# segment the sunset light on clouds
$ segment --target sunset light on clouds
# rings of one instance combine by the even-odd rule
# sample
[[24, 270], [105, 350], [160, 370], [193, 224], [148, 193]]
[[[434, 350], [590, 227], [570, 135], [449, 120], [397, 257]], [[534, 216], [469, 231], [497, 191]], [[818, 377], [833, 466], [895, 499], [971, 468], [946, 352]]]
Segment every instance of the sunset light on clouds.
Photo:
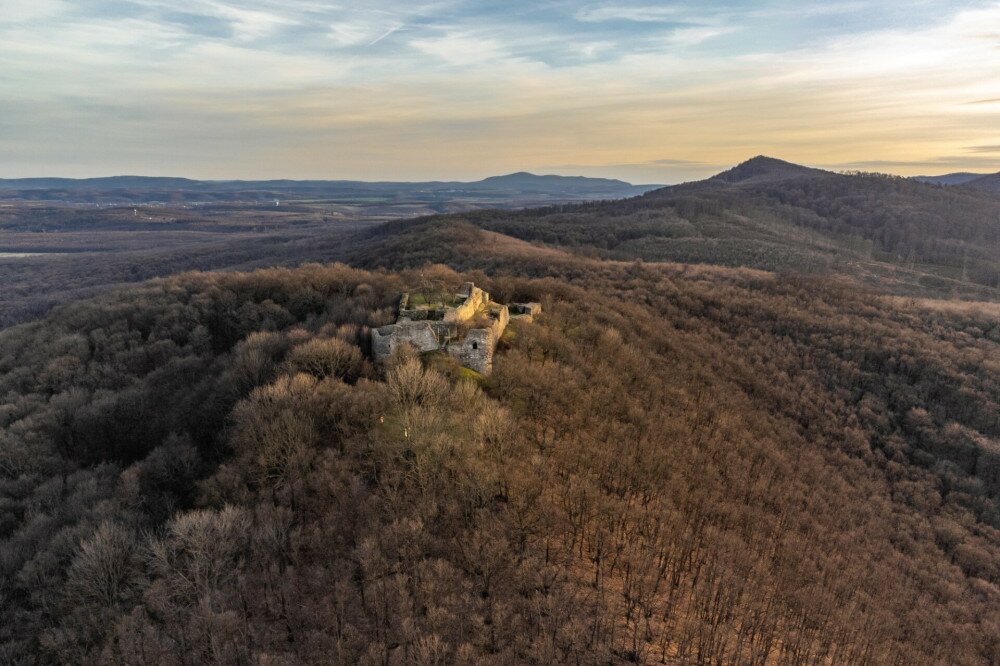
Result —
[[673, 182], [700, 177], [761, 152], [825, 168], [876, 170], [904, 174], [1000, 170], [1000, 2], [645, 2], [409, 2], [386, 0], [348, 5], [316, 0], [87, 0], [3, 0], [0, 30], [0, 176], [141, 174], [220, 178], [470, 179], [517, 170], [619, 177], [634, 182]]

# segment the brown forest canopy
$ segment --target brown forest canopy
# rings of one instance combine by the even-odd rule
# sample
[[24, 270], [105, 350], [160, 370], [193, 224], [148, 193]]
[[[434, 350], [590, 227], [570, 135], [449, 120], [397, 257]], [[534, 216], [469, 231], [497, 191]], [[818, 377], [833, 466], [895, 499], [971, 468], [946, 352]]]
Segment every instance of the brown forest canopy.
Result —
[[[529, 246], [464, 225], [431, 223], [373, 239], [356, 260], [377, 265], [399, 253], [462, 265], [471, 273], [430, 266], [402, 272], [369, 272], [337, 265], [241, 274], [188, 274], [66, 307], [41, 322], [0, 332], [0, 659], [5, 663], [538, 663], [571, 662], [982, 664], [1000, 661], [1000, 313], [991, 304], [944, 304], [874, 295], [820, 281], [746, 270], [597, 261]], [[468, 278], [488, 288], [498, 300], [541, 300], [547, 313], [534, 324], [511, 326], [488, 381], [474, 382], [440, 359], [399, 358], [383, 369], [367, 361], [365, 328], [387, 323], [398, 292], [428, 279], [456, 285]]]

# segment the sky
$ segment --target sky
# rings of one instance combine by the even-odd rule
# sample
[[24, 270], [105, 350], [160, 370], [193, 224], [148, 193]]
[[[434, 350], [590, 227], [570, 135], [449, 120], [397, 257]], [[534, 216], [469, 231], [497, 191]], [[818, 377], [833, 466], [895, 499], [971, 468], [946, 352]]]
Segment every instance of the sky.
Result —
[[0, 0], [0, 177], [142, 174], [206, 178], [344, 178], [374, 180], [468, 180], [515, 171], [615, 177], [638, 183], [671, 183], [700, 178], [759, 154], [837, 170], [871, 170], [911, 175], [959, 171], [1000, 172], [1000, 0], [827, 0], [575, 2], [564, 0], [373, 0], [345, 2], [314, 0]]

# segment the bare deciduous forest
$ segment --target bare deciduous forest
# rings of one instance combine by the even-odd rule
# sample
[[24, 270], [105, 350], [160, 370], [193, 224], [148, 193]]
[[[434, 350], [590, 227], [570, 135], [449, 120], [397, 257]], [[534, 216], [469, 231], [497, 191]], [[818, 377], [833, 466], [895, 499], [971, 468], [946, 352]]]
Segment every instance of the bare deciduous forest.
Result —
[[218, 0], [0, 0], [0, 666], [1000, 666], [1000, 0], [669, 0], [450, 1]]
[[[62, 307], [46, 319], [0, 332], [0, 614], [0, 659], [9, 663], [439, 663], [984, 664], [1000, 660], [1000, 315], [995, 304], [888, 296], [843, 280], [731, 268], [602, 260], [533, 245], [465, 223], [445, 220], [390, 225], [356, 240], [353, 262], [396, 267], [373, 272], [341, 265], [171, 277]], [[456, 286], [469, 278], [503, 301], [540, 300], [546, 312], [532, 324], [513, 324], [501, 343], [492, 377], [471, 379], [445, 358], [399, 356], [383, 368], [369, 362], [367, 328], [390, 322], [398, 293], [428, 279]]]

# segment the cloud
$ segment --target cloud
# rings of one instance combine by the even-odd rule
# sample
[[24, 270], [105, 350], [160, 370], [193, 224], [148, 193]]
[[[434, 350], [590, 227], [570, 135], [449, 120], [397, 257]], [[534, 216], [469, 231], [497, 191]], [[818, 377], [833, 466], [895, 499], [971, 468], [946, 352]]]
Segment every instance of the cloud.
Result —
[[577, 21], [595, 23], [613, 21], [647, 22], [654, 23], [675, 21], [681, 12], [677, 6], [647, 5], [604, 5], [602, 6], [592, 6], [580, 10], [574, 15]]
[[827, 168], [836, 169], [847, 169], [904, 170], [911, 171], [915, 169], [953, 169], [1000, 168], [1000, 158], [971, 158], [967, 156], [958, 155], [954, 156], [940, 156], [917, 160], [865, 160], [826, 165]]
[[409, 45], [419, 51], [454, 65], [468, 66], [494, 62], [507, 58], [509, 55], [498, 40], [471, 32], [455, 31], [450, 31], [438, 36], [413, 39], [409, 41]]
[[657, 159], [649, 161], [643, 164], [650, 165], [673, 166], [717, 166], [715, 165], [708, 165], [704, 162], [696, 160], [668, 159]]
[[698, 27], [679, 28], [673, 31], [669, 36], [666, 41], [672, 45], [689, 47], [698, 45], [715, 38], [734, 33], [739, 31], [739, 28], [734, 26], [721, 26], [717, 27], [707, 26], [696, 26]]
[[66, 11], [69, 6], [64, 0], [5, 0], [0, 15], [0, 24], [14, 24], [35, 21], [56, 16]]
[[344, 21], [335, 23], [330, 26], [329, 36], [332, 42], [339, 47], [350, 47], [373, 43], [379, 38], [380, 27], [366, 21]]
[[397, 25], [390, 28], [385, 32], [380, 35], [371, 41], [367, 43], [367, 46], [373, 46], [378, 43], [386, 39], [397, 32], [405, 27], [401, 25]]
[[599, 56], [610, 52], [616, 48], [617, 44], [612, 41], [598, 41], [585, 44], [580, 47], [580, 53], [584, 58], [589, 60]]
[[378, 0], [340, 5], [320, 0], [141, 0], [69, 3], [52, 0], [8, 0], [0, 17], [0, 85], [3, 166], [10, 174], [30, 166], [78, 164], [80, 169], [142, 171], [161, 154], [188, 160], [189, 172], [208, 177], [253, 176], [262, 163], [276, 175], [406, 177], [467, 177], [560, 164], [652, 183], [697, 176], [762, 152], [797, 161], [875, 167], [865, 159], [882, 159], [884, 169], [971, 168], [989, 159], [1000, 121], [1000, 55], [994, 36], [1000, 32], [1000, 2], [906, 1], [821, 3], [786, 0], [595, 4], [514, 0], [501, 4], [457, 0]]

